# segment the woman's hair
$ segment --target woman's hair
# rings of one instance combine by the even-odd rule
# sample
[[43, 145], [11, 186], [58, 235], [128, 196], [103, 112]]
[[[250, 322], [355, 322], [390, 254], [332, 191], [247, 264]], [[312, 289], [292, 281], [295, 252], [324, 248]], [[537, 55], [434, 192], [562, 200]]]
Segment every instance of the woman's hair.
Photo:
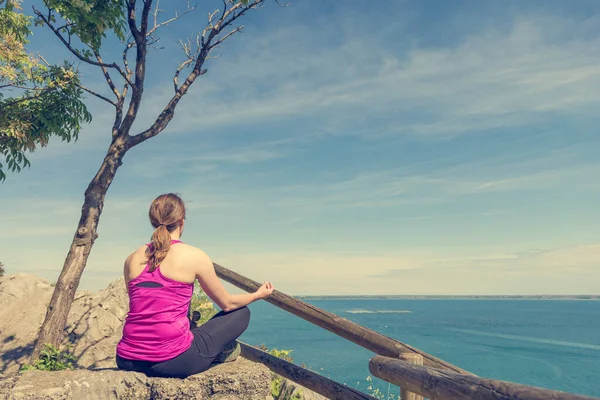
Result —
[[152, 203], [149, 210], [149, 216], [151, 224], [155, 229], [152, 235], [152, 246], [149, 247], [149, 253], [150, 271], [154, 271], [159, 264], [164, 260], [171, 246], [171, 241], [170, 232], [172, 232], [180, 226], [186, 215], [185, 206], [183, 201], [177, 194], [171, 193], [158, 196]]

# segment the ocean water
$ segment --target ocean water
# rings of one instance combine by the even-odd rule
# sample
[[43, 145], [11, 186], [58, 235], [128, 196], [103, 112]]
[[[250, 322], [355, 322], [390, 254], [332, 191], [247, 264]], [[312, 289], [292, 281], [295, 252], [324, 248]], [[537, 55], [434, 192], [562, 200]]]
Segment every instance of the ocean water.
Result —
[[[600, 301], [536, 300], [457, 300], [363, 299], [330, 299], [324, 300], [307, 300], [312, 304], [386, 335], [411, 345], [483, 377], [504, 380], [547, 388], [600, 397]], [[303, 363], [316, 372], [363, 391], [367, 389], [368, 363], [373, 353], [263, 301], [251, 305], [252, 316], [250, 326], [240, 339], [252, 345], [264, 344], [270, 348], [291, 349], [294, 360], [297, 364]], [[388, 383], [375, 380], [380, 390], [387, 394]], [[398, 390], [391, 386], [392, 393], [397, 394]]]

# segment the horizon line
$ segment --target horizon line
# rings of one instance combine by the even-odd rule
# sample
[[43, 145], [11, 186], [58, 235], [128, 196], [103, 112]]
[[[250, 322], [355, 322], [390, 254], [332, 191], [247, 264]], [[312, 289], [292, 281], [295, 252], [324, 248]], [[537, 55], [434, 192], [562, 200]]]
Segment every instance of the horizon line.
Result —
[[450, 297], [454, 298], [461, 297], [474, 297], [497, 298], [538, 298], [542, 297], [549, 298], [572, 298], [591, 297], [600, 299], [600, 294], [522, 294], [524, 295], [518, 294], [507, 295], [499, 294], [498, 295], [492, 294], [488, 295], [474, 294], [422, 294], [400, 295], [383, 294], [381, 295], [357, 294], [331, 295], [324, 294], [322, 295], [292, 295], [293, 297], [302, 298], [320, 298], [324, 297], [333, 298], [333, 297], [342, 298], [346, 297], [379, 298], [385, 297], [392, 298], [437, 298]]

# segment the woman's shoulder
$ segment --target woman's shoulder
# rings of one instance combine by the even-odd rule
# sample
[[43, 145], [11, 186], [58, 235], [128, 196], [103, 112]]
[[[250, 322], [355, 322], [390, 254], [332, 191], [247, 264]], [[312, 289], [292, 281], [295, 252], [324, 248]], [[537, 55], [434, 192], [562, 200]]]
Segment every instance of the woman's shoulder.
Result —
[[210, 259], [208, 255], [201, 249], [195, 246], [186, 243], [180, 242], [176, 246], [172, 246], [171, 249], [183, 256], [187, 258], [190, 258], [194, 260], [194, 262], [203, 261], [209, 261]]
[[148, 247], [146, 246], [148, 245], [143, 245], [138, 248], [126, 258], [125, 263], [127, 265], [137, 261], [143, 258], [147, 258], [146, 252]]
[[184, 251], [184, 252], [196, 255], [202, 255], [206, 256], [206, 253], [200, 248], [196, 246], [184, 242], [180, 242], [175, 245], [171, 245], [171, 249], [180, 251]]

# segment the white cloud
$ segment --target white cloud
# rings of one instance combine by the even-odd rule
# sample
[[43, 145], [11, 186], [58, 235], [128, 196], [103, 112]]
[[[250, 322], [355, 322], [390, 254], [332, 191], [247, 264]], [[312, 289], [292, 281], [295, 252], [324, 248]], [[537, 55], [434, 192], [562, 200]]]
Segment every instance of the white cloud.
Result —
[[259, 281], [270, 280], [284, 292], [295, 294], [540, 294], [598, 294], [600, 276], [595, 272], [600, 265], [600, 244], [594, 243], [556, 249], [548, 249], [515, 253], [481, 255], [465, 254], [461, 257], [433, 251], [389, 253], [383, 255], [373, 254], [294, 252], [247, 254], [239, 254], [220, 257], [215, 261], [240, 273]]
[[[233, 49], [235, 56], [217, 61], [201, 89], [192, 91], [178, 112], [181, 118], [176, 120], [170, 130], [184, 132], [201, 126], [203, 130], [225, 126], [245, 126], [292, 116], [300, 118], [307, 116], [334, 120], [341, 117], [353, 121], [362, 115], [373, 121], [384, 115], [395, 116], [397, 131], [422, 135], [455, 134], [539, 122], [550, 112], [592, 112], [593, 105], [600, 101], [600, 93], [593, 89], [600, 84], [600, 42], [597, 37], [576, 36], [570, 40], [557, 41], [548, 34], [560, 27], [573, 31], [570, 20], [522, 18], [515, 20], [513, 31], [507, 32], [490, 30], [477, 36], [467, 37], [454, 47], [438, 48], [415, 47], [407, 54], [395, 53], [392, 43], [373, 45], [376, 33], [366, 32], [363, 38], [352, 37], [353, 46], [345, 45], [334, 47], [323, 44], [319, 31], [308, 32], [308, 28], [294, 27], [295, 34], [274, 34], [250, 47]], [[316, 55], [307, 57], [304, 51], [313, 44]], [[356, 42], [371, 45], [356, 53]]]
[[[417, 171], [407, 171], [403, 168], [392, 170], [383, 170], [361, 173], [351, 177], [332, 177], [311, 183], [282, 185], [245, 191], [244, 202], [263, 205], [267, 204], [295, 209], [310, 209], [333, 210], [342, 207], [365, 207], [400, 206], [408, 204], [441, 203], [467, 196], [496, 192], [534, 191], [551, 188], [566, 187], [590, 181], [600, 172], [600, 164], [588, 164], [551, 168], [547, 163], [532, 170], [519, 170], [518, 166], [522, 166], [523, 162], [504, 164], [489, 163], [486, 161], [448, 167], [444, 166], [429, 170]], [[189, 192], [195, 192], [191, 187]]]
[[[216, 251], [211, 254], [215, 262], [257, 281], [271, 280], [278, 290], [291, 294], [469, 294], [597, 294], [600, 286], [600, 275], [596, 272], [600, 264], [600, 243], [590, 243], [555, 249], [527, 250], [515, 253], [498, 251], [486, 254], [489, 249], [479, 249], [478, 254], [465, 250], [443, 250], [365, 253], [355, 251], [341, 252], [288, 251], [274, 252], [248, 252]], [[105, 243], [94, 251], [104, 253], [103, 258], [91, 257], [82, 280], [82, 288], [96, 290], [121, 277], [123, 260], [133, 249], [124, 244]], [[54, 280], [62, 267], [63, 253], [46, 251], [43, 263], [35, 255], [21, 257], [20, 261], [30, 265], [17, 268], [19, 272], [35, 273], [49, 280]], [[5, 260], [9, 274], [15, 272], [13, 259]]]

